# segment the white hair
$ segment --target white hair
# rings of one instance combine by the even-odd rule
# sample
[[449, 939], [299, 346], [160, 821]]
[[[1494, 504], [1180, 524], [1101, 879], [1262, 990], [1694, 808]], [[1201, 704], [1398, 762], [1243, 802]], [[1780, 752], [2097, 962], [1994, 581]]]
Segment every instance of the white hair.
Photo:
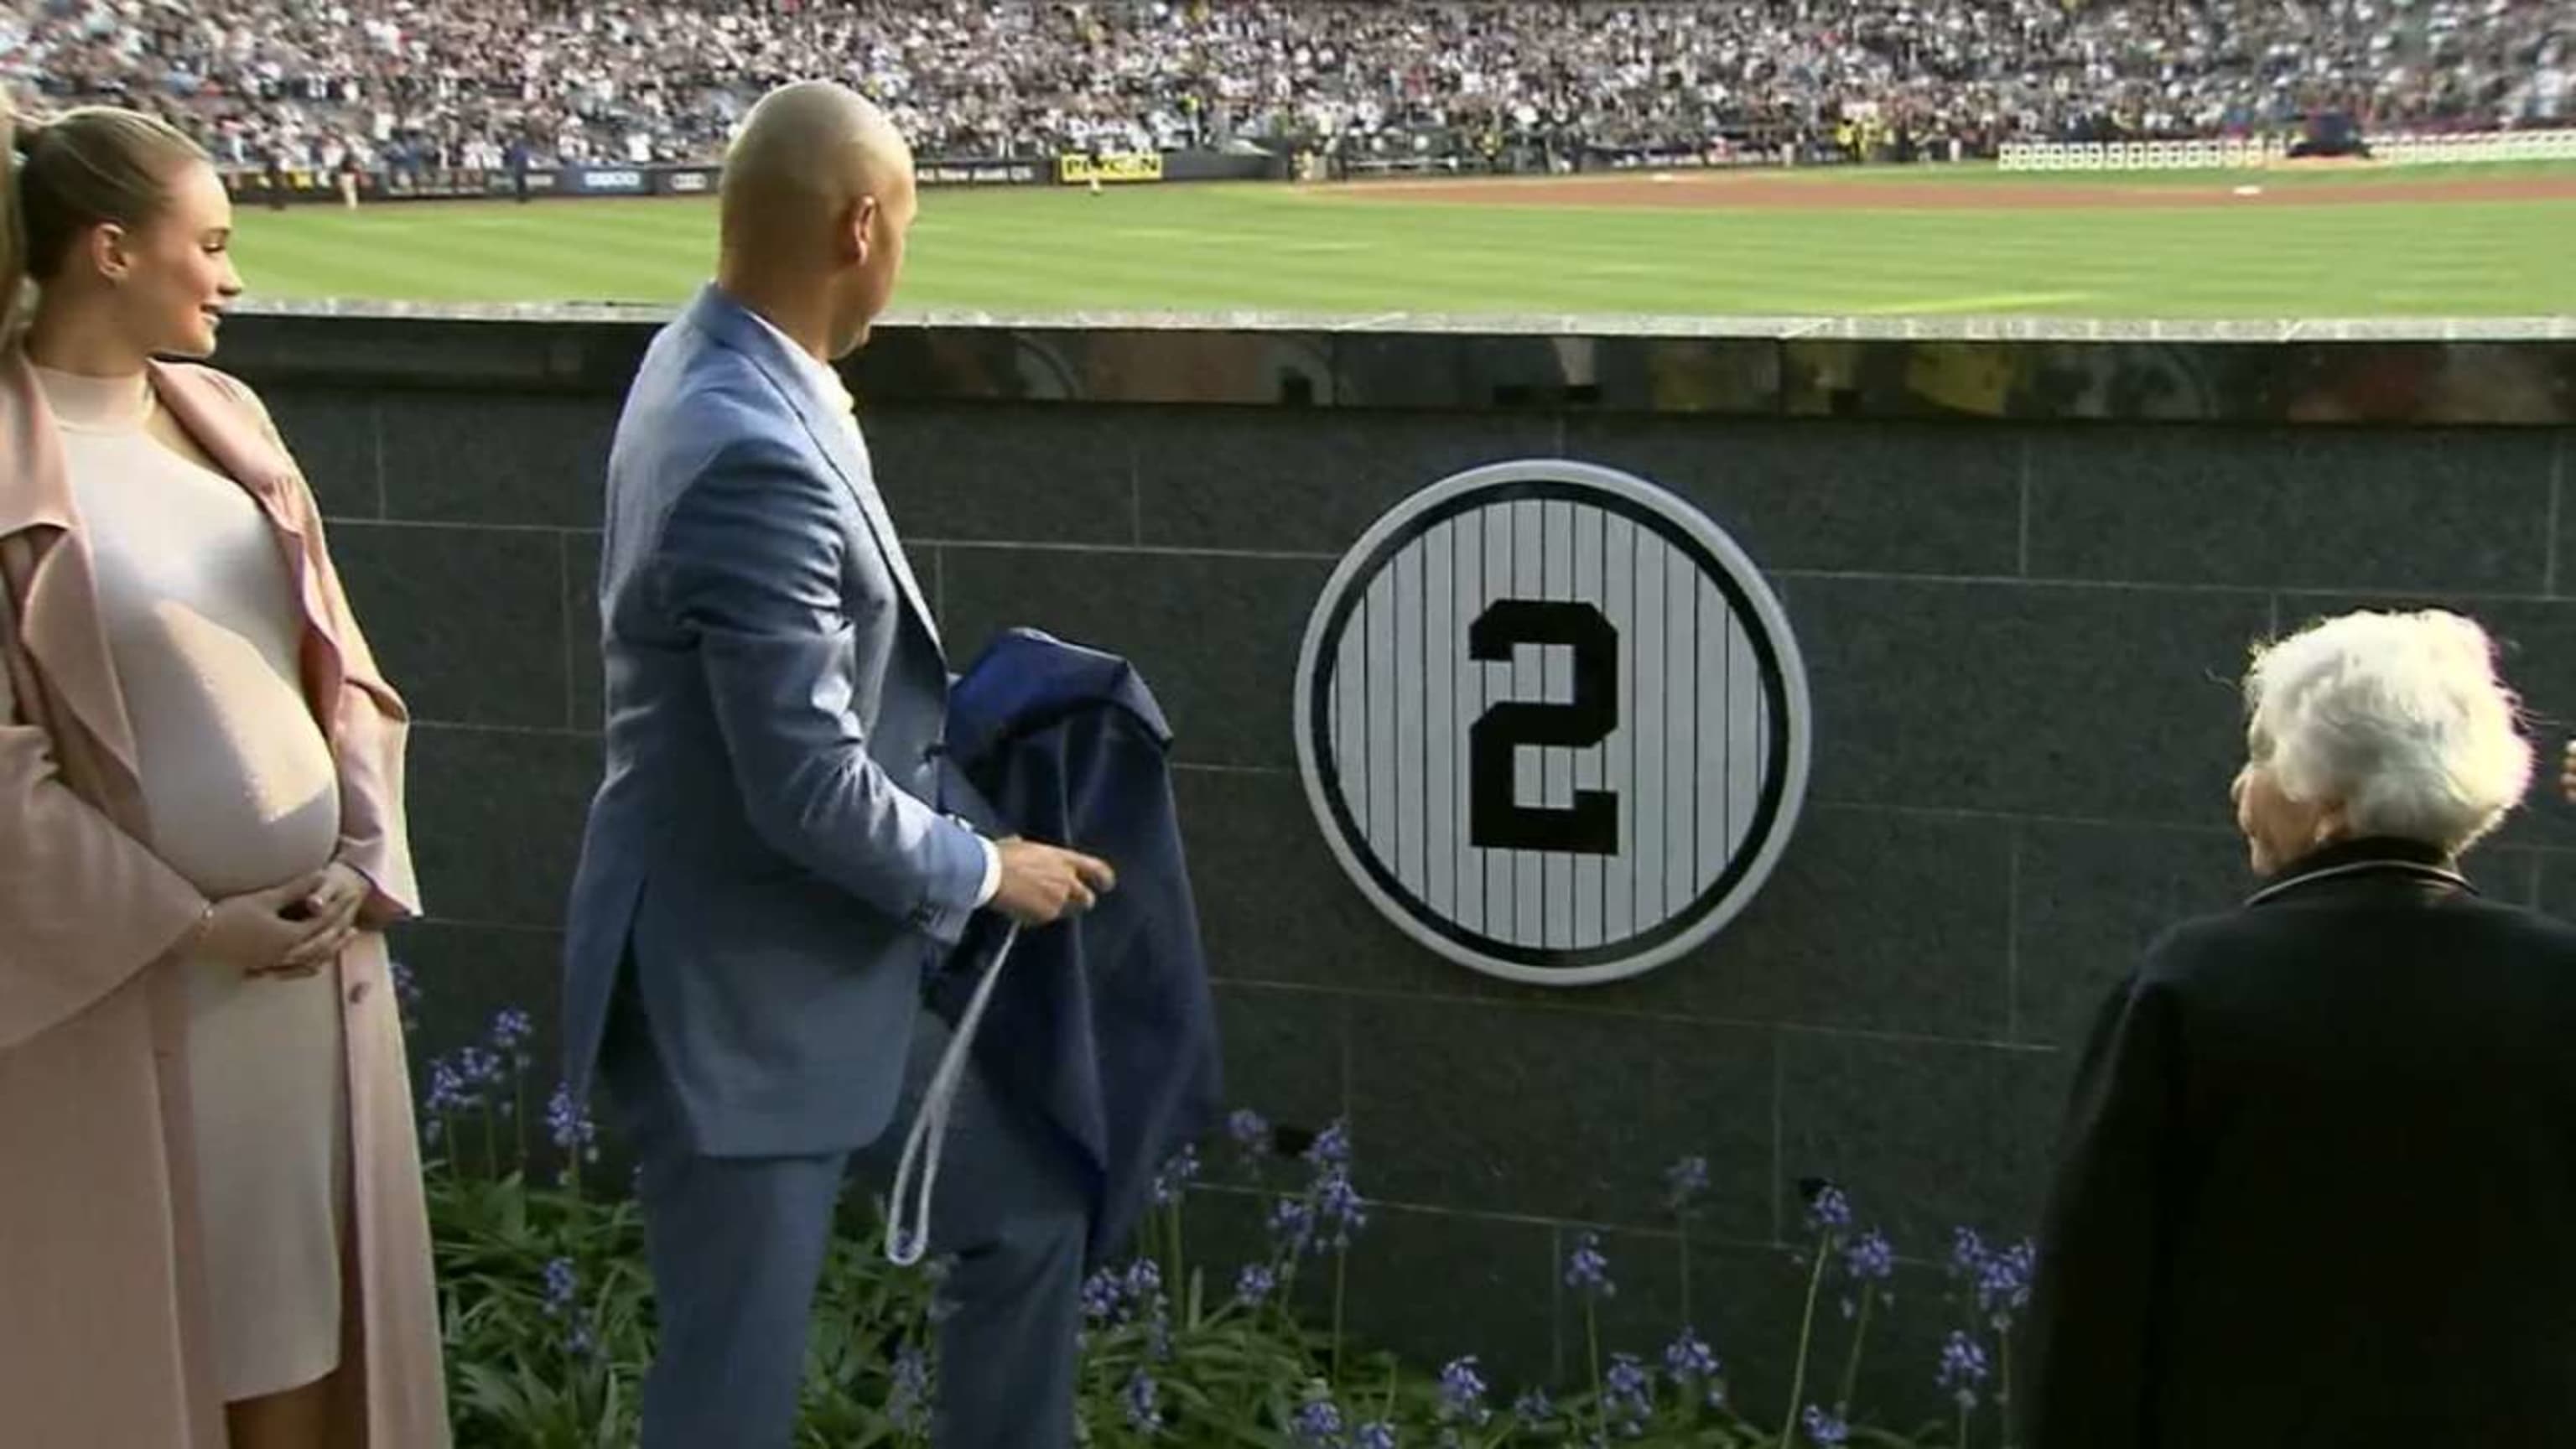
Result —
[[2444, 611], [2385, 613], [2363, 611], [2327, 620], [2257, 650], [2245, 680], [2251, 754], [2288, 797], [2305, 804], [2341, 806], [2350, 834], [2414, 839], [2459, 854], [2490, 832], [2525, 795], [2534, 771], [2534, 749], [2521, 730], [2520, 700], [2497, 674], [2493, 644], [2479, 624]]

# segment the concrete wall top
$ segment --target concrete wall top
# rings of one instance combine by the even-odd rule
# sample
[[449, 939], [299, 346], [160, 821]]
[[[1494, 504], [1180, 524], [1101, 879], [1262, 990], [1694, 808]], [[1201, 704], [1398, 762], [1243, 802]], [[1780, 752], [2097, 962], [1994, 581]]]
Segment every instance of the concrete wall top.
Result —
[[[2183, 321], [2031, 318], [1494, 317], [1079, 313], [1043, 317], [910, 312], [892, 317], [843, 369], [862, 400], [894, 402], [1052, 402], [1784, 417], [2311, 424], [2548, 426], [2576, 423], [2576, 318]], [[486, 306], [324, 302], [246, 306], [227, 340], [222, 364], [269, 382], [617, 394], [670, 309], [586, 304]]]

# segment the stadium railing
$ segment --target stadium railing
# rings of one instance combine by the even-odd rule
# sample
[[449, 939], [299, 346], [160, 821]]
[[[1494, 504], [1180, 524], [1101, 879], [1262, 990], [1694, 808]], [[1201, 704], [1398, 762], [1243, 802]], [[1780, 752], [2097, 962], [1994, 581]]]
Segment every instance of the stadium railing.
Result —
[[[2258, 169], [2290, 160], [2289, 143], [2279, 138], [2101, 143], [2007, 143], [1999, 149], [2000, 168], [2009, 171], [2117, 171]], [[2370, 158], [2382, 164], [2421, 165], [2576, 160], [2576, 128], [2419, 135], [2406, 133], [2372, 136], [2367, 143]]]
[[[525, 169], [378, 167], [360, 173], [359, 198], [362, 202], [575, 197], [680, 197], [713, 194], [722, 172], [714, 165], [536, 166]], [[1289, 164], [1285, 157], [1251, 153], [1184, 151], [1158, 154], [1075, 154], [1013, 157], [924, 158], [917, 164], [916, 177], [924, 186], [953, 187], [1120, 184], [1286, 178]], [[228, 189], [243, 204], [320, 204], [343, 200], [335, 173], [296, 167], [275, 174], [259, 167], [229, 166], [222, 169]]]
[[[612, 166], [503, 168], [380, 166], [360, 171], [359, 198], [365, 202], [571, 197], [693, 196], [713, 193], [720, 170], [712, 166]], [[237, 201], [249, 204], [326, 203], [342, 200], [338, 175], [317, 169], [289, 168], [274, 172], [258, 167], [227, 166], [220, 168], [227, 187]], [[1038, 162], [1027, 162], [1026, 182], [1045, 179]]]

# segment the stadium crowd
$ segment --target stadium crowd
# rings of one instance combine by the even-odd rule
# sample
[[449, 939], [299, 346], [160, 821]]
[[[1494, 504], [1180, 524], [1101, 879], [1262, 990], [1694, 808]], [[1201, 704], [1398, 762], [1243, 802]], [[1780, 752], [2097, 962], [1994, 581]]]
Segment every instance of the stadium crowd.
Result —
[[1727, 0], [1723, 3], [1433, 3], [1272, 0], [586, 0], [0, 0], [0, 83], [52, 105], [102, 98], [179, 118], [231, 164], [319, 168], [708, 160], [753, 96], [780, 80], [820, 75], [845, 80], [889, 105], [926, 155], [981, 156], [1255, 143], [1334, 151], [1496, 147], [1701, 149], [1715, 143], [1849, 142], [1854, 123], [1931, 143], [2246, 134], [2333, 109], [2375, 128], [2576, 123], [2576, 0]]

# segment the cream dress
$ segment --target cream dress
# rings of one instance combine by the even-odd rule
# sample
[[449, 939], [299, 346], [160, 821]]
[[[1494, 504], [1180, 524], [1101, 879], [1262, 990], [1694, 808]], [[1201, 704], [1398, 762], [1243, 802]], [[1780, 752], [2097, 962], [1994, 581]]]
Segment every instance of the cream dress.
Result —
[[[280, 542], [249, 493], [219, 472], [154, 401], [145, 377], [92, 378], [36, 369], [60, 429], [74, 499], [94, 557], [102, 620], [136, 742], [151, 848], [213, 900], [279, 885], [324, 867], [334, 856], [341, 819], [335, 763], [297, 683], [303, 616]], [[218, 1387], [229, 1402], [309, 1385], [337, 1368], [341, 1343], [341, 1248], [348, 1212], [347, 1094], [336, 980], [329, 970], [304, 979], [252, 979], [201, 960], [189, 972], [189, 1052]]]

